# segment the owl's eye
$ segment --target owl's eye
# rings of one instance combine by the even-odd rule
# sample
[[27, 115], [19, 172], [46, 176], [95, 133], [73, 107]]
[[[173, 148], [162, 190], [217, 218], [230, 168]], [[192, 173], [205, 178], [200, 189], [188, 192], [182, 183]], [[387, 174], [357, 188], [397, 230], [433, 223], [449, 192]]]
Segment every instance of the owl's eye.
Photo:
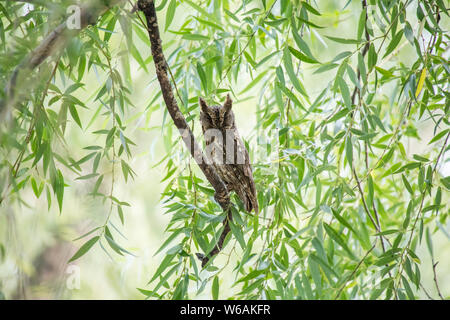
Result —
[[212, 119], [210, 114], [208, 113], [203, 113], [204, 116], [208, 121], [212, 122]]

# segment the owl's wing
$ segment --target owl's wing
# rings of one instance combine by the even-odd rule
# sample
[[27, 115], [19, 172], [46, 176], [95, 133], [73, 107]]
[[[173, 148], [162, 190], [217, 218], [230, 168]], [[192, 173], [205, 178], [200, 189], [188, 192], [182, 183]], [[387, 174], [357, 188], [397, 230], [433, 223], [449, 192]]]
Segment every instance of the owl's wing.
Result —
[[212, 128], [211, 120], [209, 118], [204, 112], [200, 112], [200, 121], [202, 129], [202, 132], [205, 138], [205, 140], [206, 146], [210, 145], [213, 141], [214, 143], [214, 137], [209, 136], [207, 137], [205, 136], [205, 132], [211, 128]]
[[240, 182], [244, 184], [245, 194], [247, 201], [242, 201], [248, 204], [246, 209], [250, 212], [253, 208], [255, 211], [255, 213], [258, 213], [258, 206], [257, 202], [256, 189], [255, 185], [248, 151], [245, 146], [236, 129], [235, 134], [235, 140], [237, 148], [236, 155], [240, 154], [244, 156], [243, 157], [244, 163], [238, 164], [234, 167], [238, 170], [238, 175], [244, 179]]

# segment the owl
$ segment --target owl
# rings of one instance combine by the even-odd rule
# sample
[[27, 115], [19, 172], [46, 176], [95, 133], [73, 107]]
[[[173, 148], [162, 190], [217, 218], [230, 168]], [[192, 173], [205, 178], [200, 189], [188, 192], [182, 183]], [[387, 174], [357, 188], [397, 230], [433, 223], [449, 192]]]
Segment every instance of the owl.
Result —
[[223, 106], [208, 106], [202, 98], [198, 98], [201, 109], [200, 118], [202, 129], [206, 144], [205, 152], [206, 157], [215, 168], [218, 174], [222, 179], [226, 186], [229, 192], [234, 191], [242, 201], [247, 212], [254, 210], [258, 214], [258, 206], [254, 181], [248, 152], [244, 144], [239, 135], [235, 122], [235, 117], [232, 108], [232, 100], [228, 94], [226, 100]]

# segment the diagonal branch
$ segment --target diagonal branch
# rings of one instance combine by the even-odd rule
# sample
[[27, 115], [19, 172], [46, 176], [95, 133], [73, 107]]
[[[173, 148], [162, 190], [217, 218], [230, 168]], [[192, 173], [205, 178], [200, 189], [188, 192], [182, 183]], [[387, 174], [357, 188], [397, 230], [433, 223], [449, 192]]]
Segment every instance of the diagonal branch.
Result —
[[17, 67], [5, 87], [5, 99], [0, 102], [0, 118], [5, 118], [8, 112], [24, 99], [23, 94], [27, 94], [31, 91], [30, 88], [24, 88], [22, 93], [18, 91], [17, 84], [21, 82], [28, 77], [30, 73], [56, 52], [66, 47], [71, 39], [77, 35], [90, 24], [94, 24], [101, 15], [114, 6], [118, 4], [124, 0], [97, 0], [86, 2], [89, 3], [80, 7], [80, 28], [76, 29], [71, 29], [65, 21], [60, 24], [46, 36], [38, 46], [32, 51], [26, 57]]
[[147, 21], [147, 28], [151, 45], [151, 50], [158, 80], [167, 109], [175, 125], [178, 129], [181, 135], [183, 141], [189, 150], [192, 156], [200, 168], [207, 179], [215, 190], [215, 198], [222, 208], [226, 215], [224, 222], [224, 229], [214, 249], [206, 256], [199, 254], [197, 256], [202, 262], [202, 266], [205, 266], [213, 256], [217, 255], [222, 249], [226, 237], [230, 231], [229, 223], [232, 218], [230, 206], [230, 197], [227, 188], [215, 169], [207, 160], [203, 152], [199, 146], [176, 101], [170, 81], [168, 70], [168, 65], [163, 52], [154, 2], [153, 0], [138, 0], [137, 5], [138, 10], [142, 11]]

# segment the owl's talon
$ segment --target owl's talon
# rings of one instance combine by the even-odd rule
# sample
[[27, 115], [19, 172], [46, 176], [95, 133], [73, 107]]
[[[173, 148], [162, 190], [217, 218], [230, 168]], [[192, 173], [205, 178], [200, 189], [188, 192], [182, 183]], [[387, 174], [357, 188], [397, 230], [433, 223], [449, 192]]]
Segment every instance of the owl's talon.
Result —
[[226, 195], [220, 195], [216, 193], [214, 196], [214, 198], [219, 204], [224, 209], [229, 207], [230, 201], [229, 197]]

